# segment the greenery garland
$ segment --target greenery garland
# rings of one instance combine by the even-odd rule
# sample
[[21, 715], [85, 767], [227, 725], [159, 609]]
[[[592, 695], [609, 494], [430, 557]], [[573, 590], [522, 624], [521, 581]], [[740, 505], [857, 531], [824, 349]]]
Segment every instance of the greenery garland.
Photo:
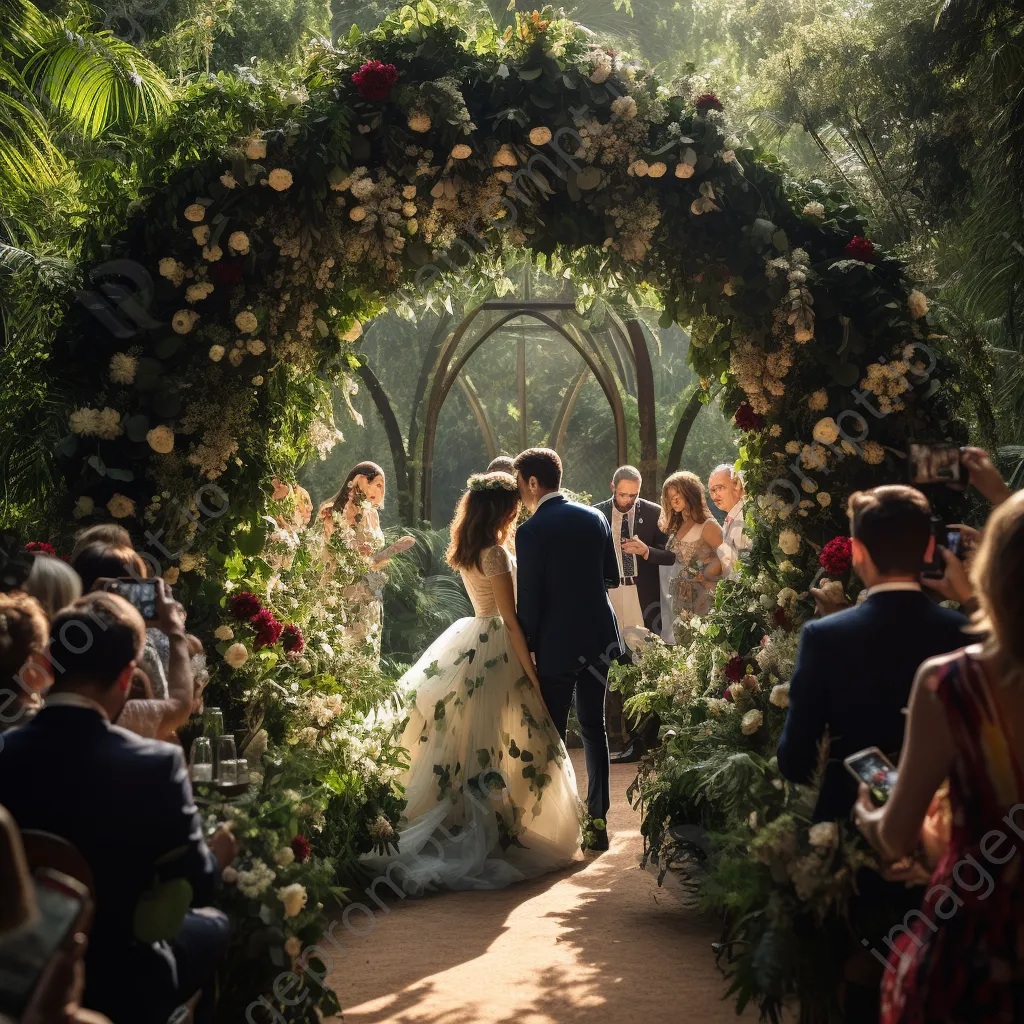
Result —
[[[614, 290], [662, 306], [664, 324], [677, 321], [691, 330], [691, 358], [706, 396], [718, 382], [744, 436], [738, 464], [747, 471], [753, 576], [719, 590], [719, 609], [730, 621], [695, 622], [692, 650], [642, 693], [678, 692], [688, 731], [712, 714], [704, 694], [731, 657], [748, 658], [763, 638], [791, 648], [798, 615], [768, 629], [752, 589], [766, 572], [781, 592], [806, 593], [827, 542], [845, 532], [844, 501], [851, 489], [898, 477], [907, 440], [964, 439], [955, 419], [964, 398], [926, 315], [926, 297], [909, 286], [899, 263], [871, 245], [855, 208], [820, 183], [795, 183], [772, 158], [731, 137], [720, 98], [674, 91], [641, 62], [598, 46], [589, 33], [550, 8], [522, 16], [504, 36], [475, 27], [465, 3], [422, 0], [336, 47], [321, 42], [308, 53], [303, 79], [281, 88], [250, 72], [200, 82], [179, 99], [149, 140], [149, 168], [123, 230], [108, 212], [85, 246], [82, 288], [55, 326], [39, 393], [10, 390], [6, 418], [16, 433], [58, 453], [48, 493], [20, 497], [21, 523], [57, 534], [112, 516], [145, 537], [160, 571], [177, 583], [200, 629], [220, 640], [217, 681], [235, 727], [264, 768], [264, 788], [248, 819], [249, 859], [234, 916], [260, 924], [241, 928], [227, 991], [240, 1007], [260, 996], [285, 1020], [306, 1020], [334, 1005], [323, 988], [294, 1006], [275, 993], [274, 978], [322, 933], [324, 899], [343, 896], [327, 876], [355, 872], [358, 853], [386, 841], [401, 809], [388, 784], [401, 755], [360, 732], [360, 715], [387, 691], [365, 653], [326, 635], [345, 613], [346, 597], [319, 604], [311, 577], [318, 549], [278, 537], [270, 480], [331, 449], [339, 434], [332, 415], [332, 387], [346, 388], [363, 325], [382, 310], [528, 253], [576, 279], [583, 303]], [[701, 776], [690, 795], [667, 768], [645, 787], [652, 800], [666, 784], [677, 786], [646, 832], [689, 815], [721, 828], [737, 825], [736, 765], [759, 783], [744, 794], [773, 807], [766, 683], [761, 675], [759, 702], [723, 732], [728, 772]], [[699, 749], [670, 737], [661, 764], [695, 773]], [[790, 989], [747, 973], [741, 996], [771, 1002]], [[311, 861], [284, 854], [311, 823], [321, 826]], [[316, 658], [295, 656], [295, 633], [319, 633]], [[270, 888], [270, 861], [304, 897]], [[239, 595], [259, 593], [249, 615], [238, 617]]]

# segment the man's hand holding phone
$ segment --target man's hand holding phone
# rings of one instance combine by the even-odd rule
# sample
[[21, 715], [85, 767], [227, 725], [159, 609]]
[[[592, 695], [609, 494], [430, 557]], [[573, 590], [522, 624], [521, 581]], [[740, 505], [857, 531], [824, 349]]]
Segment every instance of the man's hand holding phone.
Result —
[[923, 585], [937, 592], [945, 599], [964, 605], [974, 597], [973, 589], [968, 579], [964, 563], [947, 547], [939, 546], [936, 550], [936, 559], [941, 559], [944, 564], [944, 572], [938, 577], [922, 574], [921, 581]]

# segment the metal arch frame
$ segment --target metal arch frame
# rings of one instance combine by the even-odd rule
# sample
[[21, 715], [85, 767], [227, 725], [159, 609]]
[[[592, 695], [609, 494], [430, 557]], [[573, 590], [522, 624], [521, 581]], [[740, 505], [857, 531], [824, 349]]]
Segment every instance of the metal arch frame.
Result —
[[[520, 302], [482, 303], [467, 315], [448, 341], [441, 348], [427, 405], [425, 427], [422, 437], [420, 495], [420, 518], [430, 522], [432, 499], [432, 461], [435, 448], [437, 424], [444, 401], [469, 358], [494, 334], [512, 320], [524, 317], [535, 319], [560, 335], [573, 346], [595, 375], [611, 407], [615, 426], [618, 464], [624, 463], [627, 457], [627, 435], [624, 409], [611, 369], [595, 345], [593, 350], [539, 308], [531, 308]], [[471, 324], [485, 308], [508, 311], [484, 331], [458, 358], [454, 357]], [[545, 306], [553, 310], [569, 307], [569, 303], [539, 303], [531, 303], [535, 307]]]

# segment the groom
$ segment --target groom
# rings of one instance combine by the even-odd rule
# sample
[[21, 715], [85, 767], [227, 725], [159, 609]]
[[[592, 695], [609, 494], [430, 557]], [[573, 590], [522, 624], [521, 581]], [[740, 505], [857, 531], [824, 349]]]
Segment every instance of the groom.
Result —
[[607, 589], [619, 585], [619, 570], [608, 520], [596, 510], [568, 501], [560, 491], [562, 468], [559, 456], [551, 449], [533, 448], [522, 452], [514, 461], [521, 498], [532, 516], [517, 529], [518, 592], [517, 615], [536, 663], [543, 699], [563, 741], [574, 693], [588, 772], [588, 810], [594, 821], [593, 850], [609, 849], [605, 821], [610, 801], [609, 750], [605, 719], [606, 669], [624, 650]]

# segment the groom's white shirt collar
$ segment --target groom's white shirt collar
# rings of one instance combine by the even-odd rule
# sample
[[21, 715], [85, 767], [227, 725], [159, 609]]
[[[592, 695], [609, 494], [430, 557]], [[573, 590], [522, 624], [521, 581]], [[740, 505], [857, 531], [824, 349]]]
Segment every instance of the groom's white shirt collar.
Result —
[[895, 582], [881, 583], [867, 589], [867, 598], [879, 593], [902, 591], [915, 591], [919, 592], [923, 589], [920, 584], [912, 581], [893, 581]]
[[561, 496], [562, 492], [559, 490], [549, 492], [539, 499], [537, 506], [538, 509], [541, 505], [548, 500], [557, 496]]

